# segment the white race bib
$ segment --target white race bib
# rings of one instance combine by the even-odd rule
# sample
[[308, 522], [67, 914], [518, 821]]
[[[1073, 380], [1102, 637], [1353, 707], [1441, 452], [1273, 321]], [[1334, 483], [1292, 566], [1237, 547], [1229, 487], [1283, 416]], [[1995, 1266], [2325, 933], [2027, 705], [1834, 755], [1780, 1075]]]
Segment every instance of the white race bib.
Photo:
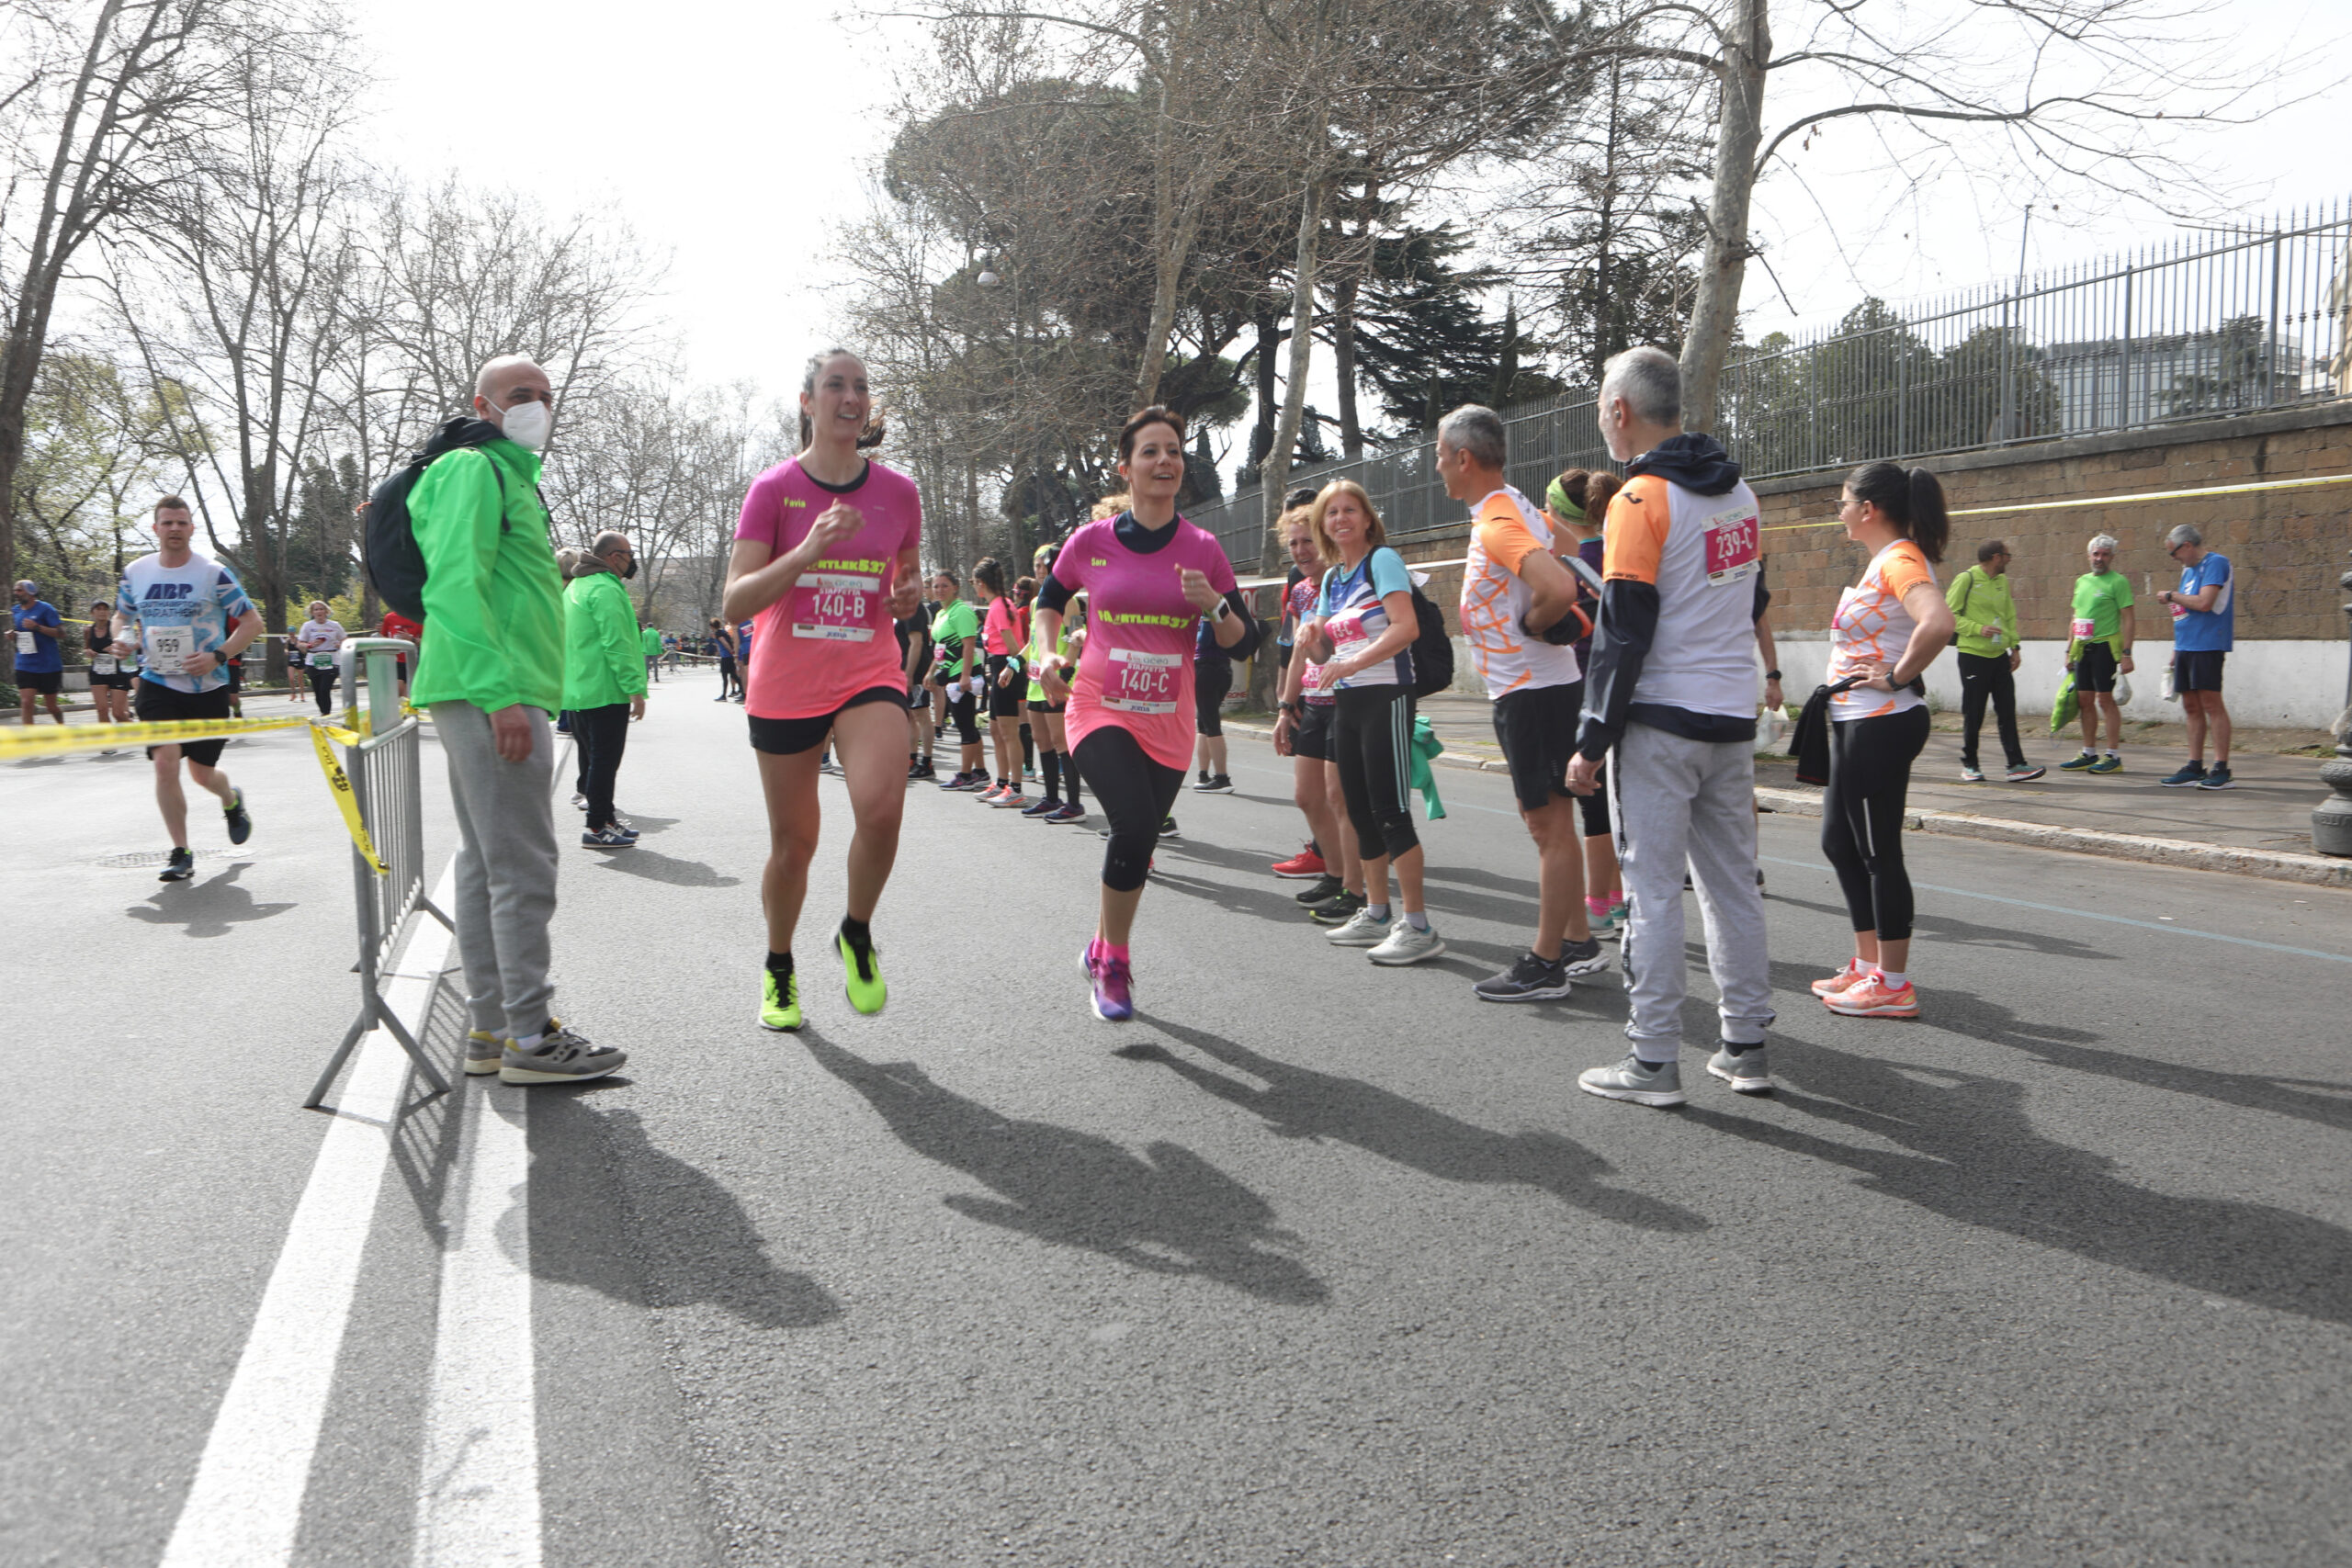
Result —
[[114, 655], [93, 653], [90, 659], [90, 671], [93, 675], [112, 675], [118, 671], [118, 660]]
[[185, 660], [196, 651], [194, 628], [187, 626], [151, 626], [144, 627], [143, 642], [145, 665], [149, 671], [161, 675], [183, 675]]
[[1167, 714], [1176, 712], [1183, 656], [1171, 653], [1155, 653], [1114, 648], [1108, 652], [1110, 667], [1102, 705], [1107, 708], [1140, 715]]
[[842, 570], [818, 570], [804, 576], [795, 584], [791, 607], [791, 629], [793, 637], [851, 642], [869, 642], [873, 637], [872, 614], [881, 598], [881, 581], [879, 575]]
[[2091, 618], [2076, 617], [2072, 622], [2072, 636], [2078, 639], [2091, 639], [2095, 635], [2095, 623]]
[[336, 663], [336, 655], [332, 652], [312, 652], [309, 660], [311, 667], [319, 669], [333, 669]]
[[19, 629], [16, 632], [16, 648], [18, 654], [24, 656], [32, 656], [37, 650], [36, 634], [28, 630]]

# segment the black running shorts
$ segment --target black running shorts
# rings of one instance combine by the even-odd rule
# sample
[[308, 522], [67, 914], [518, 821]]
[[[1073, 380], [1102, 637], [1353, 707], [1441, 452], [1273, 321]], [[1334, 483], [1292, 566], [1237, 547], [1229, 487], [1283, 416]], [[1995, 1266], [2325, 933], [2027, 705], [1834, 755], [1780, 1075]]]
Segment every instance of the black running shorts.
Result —
[[751, 744], [758, 751], [793, 756], [820, 745], [831, 730], [840, 713], [855, 706], [883, 702], [903, 710], [906, 699], [901, 689], [894, 685], [869, 687], [851, 696], [840, 708], [822, 715], [797, 718], [771, 718], [749, 715]]
[[[155, 681], [141, 678], [138, 681], [133, 700], [133, 716], [141, 722], [177, 722], [227, 719], [232, 716], [232, 690], [225, 685], [198, 694], [183, 693]], [[227, 738], [176, 742], [186, 761], [209, 767], [217, 766]], [[153, 759], [158, 748], [146, 747], [146, 754]]]

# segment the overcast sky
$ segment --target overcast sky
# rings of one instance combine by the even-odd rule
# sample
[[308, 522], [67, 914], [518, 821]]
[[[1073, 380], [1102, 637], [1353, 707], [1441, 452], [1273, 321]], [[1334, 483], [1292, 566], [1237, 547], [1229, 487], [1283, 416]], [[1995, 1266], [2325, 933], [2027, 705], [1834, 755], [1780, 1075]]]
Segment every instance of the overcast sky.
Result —
[[[488, 6], [441, 0], [350, 0], [382, 84], [361, 135], [368, 156], [427, 180], [452, 172], [473, 183], [512, 185], [559, 209], [600, 208], [626, 220], [650, 249], [669, 254], [668, 292], [657, 308], [676, 325], [691, 376], [706, 382], [751, 378], [779, 393], [826, 334], [827, 228], [863, 210], [865, 170], [884, 144], [894, 74], [921, 61], [907, 24], [840, 22], [833, 0], [673, 0], [650, 7], [596, 0], [512, 0]], [[1838, 130], [1806, 154], [1804, 186], [1782, 177], [1759, 189], [1757, 225], [1779, 283], [1751, 268], [1745, 294], [1750, 333], [1836, 318], [1867, 292], [1897, 299], [2005, 276], [2016, 267], [2024, 185], [2011, 178], [1941, 184], [1879, 225], [1890, 187], [1881, 157], [1861, 131]], [[2199, 137], [2193, 145], [2232, 181], [2246, 215], [2352, 196], [2342, 94], [2283, 112], [2261, 126]], [[2254, 57], [2291, 50], [2352, 67], [2352, 0], [2213, 0], [2206, 19]], [[2142, 209], [2091, 209], [2063, 196], [2057, 214], [2037, 213], [2027, 246], [2030, 267], [2066, 265], [2175, 233]]]

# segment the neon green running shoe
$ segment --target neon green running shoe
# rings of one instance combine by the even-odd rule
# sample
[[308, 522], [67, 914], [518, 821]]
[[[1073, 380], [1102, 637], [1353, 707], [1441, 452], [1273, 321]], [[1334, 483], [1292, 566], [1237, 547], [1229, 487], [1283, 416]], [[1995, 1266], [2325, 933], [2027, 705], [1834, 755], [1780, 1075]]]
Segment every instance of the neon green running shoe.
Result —
[[844, 990], [854, 1010], [863, 1015], [873, 1015], [882, 1010], [887, 999], [887, 987], [878, 970], [878, 950], [870, 943], [862, 963], [854, 954], [845, 937], [837, 931], [834, 945], [844, 965]]
[[779, 987], [777, 974], [773, 970], [763, 967], [763, 998], [760, 1017], [761, 1027], [775, 1032], [795, 1032], [802, 1027], [804, 1018], [798, 997], [797, 971], [786, 976]]

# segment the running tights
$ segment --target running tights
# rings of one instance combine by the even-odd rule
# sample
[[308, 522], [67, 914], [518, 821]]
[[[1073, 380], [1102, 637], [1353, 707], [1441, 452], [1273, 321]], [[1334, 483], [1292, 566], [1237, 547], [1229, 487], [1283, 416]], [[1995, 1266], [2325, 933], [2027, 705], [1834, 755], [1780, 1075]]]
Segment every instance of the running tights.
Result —
[[1169, 767], [1150, 758], [1129, 730], [1107, 724], [1086, 734], [1070, 754], [1103, 811], [1110, 829], [1102, 872], [1102, 884], [1115, 892], [1129, 892], [1143, 886], [1162, 822], [1167, 818], [1185, 779], [1184, 769]]
[[334, 694], [339, 677], [339, 670], [335, 667], [310, 666], [308, 672], [314, 698], [322, 716], [331, 715]]
[[1894, 715], [1835, 722], [1830, 727], [1830, 770], [1823, 803], [1822, 849], [1839, 878], [1855, 931], [1875, 931], [1881, 941], [1907, 941], [1913, 933], [1914, 895], [1904, 862], [1901, 833], [1910, 768], [1922, 750], [1931, 725], [1928, 710], [1920, 705]]
[[1414, 722], [1414, 703], [1409, 688], [1391, 683], [1363, 688], [1342, 688], [1336, 693], [1329, 755], [1338, 767], [1346, 808], [1363, 859], [1401, 856], [1419, 842], [1409, 808], [1410, 751]]
[[978, 745], [980, 739], [977, 710], [979, 698], [968, 691], [962, 691], [947, 702], [947, 715], [956, 728], [959, 744], [966, 746]]

